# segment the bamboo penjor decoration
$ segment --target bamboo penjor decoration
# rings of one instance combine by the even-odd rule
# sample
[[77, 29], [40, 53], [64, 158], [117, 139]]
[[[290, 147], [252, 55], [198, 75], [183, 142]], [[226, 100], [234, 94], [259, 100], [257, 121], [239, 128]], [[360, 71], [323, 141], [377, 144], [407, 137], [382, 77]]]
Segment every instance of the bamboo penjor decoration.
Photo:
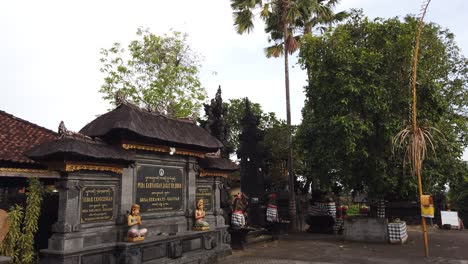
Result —
[[[410, 118], [412, 122], [404, 129], [397, 134], [394, 139], [394, 145], [400, 145], [398, 146], [406, 145], [406, 152], [405, 154], [411, 167], [412, 174], [417, 177], [418, 185], [419, 197], [423, 196], [421, 175], [422, 163], [425, 157], [428, 143], [431, 148], [434, 150], [433, 137], [429, 130], [439, 131], [434, 128], [428, 128], [419, 126], [417, 119], [417, 96], [416, 91], [418, 58], [420, 39], [424, 23], [423, 20], [425, 16], [430, 0], [425, 0], [422, 5], [420, 17], [418, 23], [418, 31], [416, 37], [415, 46], [412, 63], [411, 90], [412, 88], [412, 114]], [[428, 245], [427, 230], [425, 217], [421, 217], [423, 233], [425, 256], [429, 257]]]

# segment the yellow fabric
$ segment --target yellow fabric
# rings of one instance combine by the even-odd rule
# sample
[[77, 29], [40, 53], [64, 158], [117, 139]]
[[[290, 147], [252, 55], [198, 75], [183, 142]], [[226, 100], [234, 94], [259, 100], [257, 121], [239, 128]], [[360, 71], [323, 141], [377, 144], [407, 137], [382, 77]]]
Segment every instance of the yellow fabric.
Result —
[[434, 218], [434, 208], [431, 204], [431, 206], [421, 206], [421, 216], [425, 217]]

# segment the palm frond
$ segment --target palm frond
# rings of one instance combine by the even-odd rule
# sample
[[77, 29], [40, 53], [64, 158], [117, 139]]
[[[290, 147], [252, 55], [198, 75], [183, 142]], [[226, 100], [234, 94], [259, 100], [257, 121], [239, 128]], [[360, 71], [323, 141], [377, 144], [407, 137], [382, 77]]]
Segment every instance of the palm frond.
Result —
[[265, 48], [265, 54], [267, 58], [271, 58], [272, 57], [277, 58], [283, 55], [284, 53], [284, 46], [281, 42], [280, 44], [276, 44], [269, 47]]
[[288, 36], [286, 41], [287, 45], [287, 50], [289, 54], [291, 54], [295, 52], [299, 47], [299, 42], [297, 38], [295, 37], [290, 33]]
[[408, 125], [395, 136], [392, 141], [392, 150], [394, 153], [396, 147], [405, 149], [404, 167], [408, 162], [409, 164], [413, 175], [416, 175], [418, 169], [421, 169], [421, 165], [427, 154], [428, 147], [435, 155], [436, 151], [435, 152], [436, 148], [434, 135], [439, 135], [443, 138], [443, 135], [441, 131], [434, 127], [421, 127], [417, 126], [415, 131], [412, 124]]
[[264, 5], [261, 13], [260, 16], [265, 19], [266, 18], [270, 15], [271, 11], [270, 13], [270, 5], [269, 3], [265, 3]]
[[244, 10], [237, 11], [233, 13], [234, 19], [234, 24], [236, 28], [236, 31], [240, 34], [242, 34], [246, 32], [249, 33], [253, 30], [254, 26], [253, 21], [253, 13], [249, 10], [251, 9], [242, 9]]

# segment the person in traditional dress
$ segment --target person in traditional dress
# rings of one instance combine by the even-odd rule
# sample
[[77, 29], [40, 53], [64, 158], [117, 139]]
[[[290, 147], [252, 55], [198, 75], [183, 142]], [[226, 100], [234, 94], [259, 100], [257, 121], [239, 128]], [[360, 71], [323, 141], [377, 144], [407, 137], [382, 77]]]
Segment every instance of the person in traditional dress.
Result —
[[231, 218], [231, 226], [235, 228], [243, 228], [246, 224], [244, 213], [245, 210], [247, 205], [245, 201], [242, 193], [238, 193], [233, 202], [233, 210]]
[[130, 237], [143, 237], [147, 234], [147, 229], [145, 228], [141, 228], [142, 223], [140, 213], [139, 215], [140, 207], [138, 204], [134, 204], [131, 208], [131, 212], [128, 216], [127, 221], [128, 219], [128, 225], [130, 228], [128, 231], [127, 236]]

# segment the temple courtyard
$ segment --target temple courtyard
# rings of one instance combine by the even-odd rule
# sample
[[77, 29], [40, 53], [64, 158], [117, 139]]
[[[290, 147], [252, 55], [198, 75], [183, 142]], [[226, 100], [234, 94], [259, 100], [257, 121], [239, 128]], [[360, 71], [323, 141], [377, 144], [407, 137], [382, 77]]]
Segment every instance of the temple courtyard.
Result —
[[245, 250], [237, 250], [230, 256], [220, 263], [227, 264], [236, 263], [249, 264], [260, 263], [285, 264], [294, 263], [298, 264], [305, 263], [425, 263], [468, 263], [468, 230], [459, 231], [451, 230], [440, 230], [429, 228], [429, 258], [425, 259], [421, 232], [418, 226], [408, 226], [409, 241], [402, 245], [395, 245], [384, 243], [364, 243], [343, 241], [342, 236], [337, 235], [313, 234], [302, 232], [283, 235], [276, 241], [266, 242], [246, 246]]

